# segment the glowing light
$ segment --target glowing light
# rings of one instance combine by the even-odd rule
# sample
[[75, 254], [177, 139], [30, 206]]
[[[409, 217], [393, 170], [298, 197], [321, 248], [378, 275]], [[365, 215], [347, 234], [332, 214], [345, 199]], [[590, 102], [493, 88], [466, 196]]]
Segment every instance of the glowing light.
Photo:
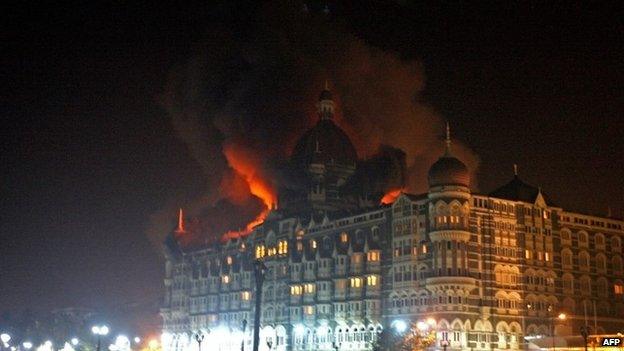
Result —
[[11, 336], [10, 335], [6, 333], [2, 333], [1, 335], [0, 333], [0, 340], [5, 344], [6, 344], [11, 340]]
[[564, 313], [560, 313], [558, 316], [559, 319], [561, 320], [565, 320], [567, 317], [568, 316]]
[[301, 324], [296, 324], [294, 328], [294, 331], [296, 335], [303, 335], [305, 331], [305, 327]]
[[105, 325], [101, 325], [103, 326], [93, 326], [92, 329], [91, 328], [93, 334], [98, 335], [107, 335], [109, 332], [109, 328]]
[[388, 205], [393, 203], [401, 194], [404, 190], [405, 189], [402, 188], [398, 189], [392, 189], [390, 190], [385, 194], [384, 195], [380, 201], [381, 204]]
[[73, 338], [70, 340], [72, 345], [76, 346], [79, 342], [80, 341], [76, 338]]
[[417, 328], [421, 331], [427, 331], [429, 328], [428, 324], [422, 321], [418, 321], [420, 322], [417, 322]]
[[398, 333], [402, 333], [406, 331], [407, 329], [407, 325], [405, 321], [401, 320], [396, 320], [392, 325], [394, 328]]
[[135, 337], [134, 340], [134, 342], [138, 344], [138, 343], [142, 342], [141, 341], [140, 337]]
[[22, 345], [25, 349], [30, 350], [33, 346], [32, 342], [31, 342], [25, 341], [27, 342], [23, 342]]
[[59, 351], [74, 351], [74, 349], [70, 343], [66, 342], [65, 341], [63, 348]]
[[436, 323], [435, 319], [430, 317], [426, 321], [428, 325], [432, 327], [436, 326], [437, 323]]
[[[159, 344], [157, 340], [155, 339], [151, 339], [148, 343], [148, 345], [149, 349], [153, 350], [158, 348]], [[165, 334], [169, 334], [167, 333], [163, 333], [162, 339], [164, 344], [164, 340], [169, 338], [165, 338]]]

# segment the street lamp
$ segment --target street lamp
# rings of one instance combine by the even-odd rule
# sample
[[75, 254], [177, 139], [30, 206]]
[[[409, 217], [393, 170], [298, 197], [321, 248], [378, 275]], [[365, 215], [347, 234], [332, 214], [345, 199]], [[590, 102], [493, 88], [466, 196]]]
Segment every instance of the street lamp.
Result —
[[205, 337], [205, 335], [201, 332], [195, 334], [195, 340], [197, 341], [198, 345], [198, 350], [201, 351], [201, 344], [203, 341]]
[[246, 319], [243, 319], [242, 324], [242, 334], [241, 347], [241, 351], [244, 351], [245, 332], [246, 331], [247, 323], [248, 323]]
[[74, 337], [74, 339], [73, 337], [70, 341], [73, 346], [74, 346], [78, 345], [79, 341], [79, 339], [78, 339]]
[[107, 335], [109, 331], [109, 329], [106, 325], [103, 325], [99, 326], [93, 326], [91, 330], [94, 335], [97, 335], [97, 344], [96, 351], [100, 351], [101, 349], [101, 337]]
[[[555, 330], [554, 326], [555, 314], [551, 312], [553, 312], [553, 307], [551, 304], [548, 308], [548, 312], [552, 313], [551, 314], [550, 319], [551, 329], [552, 349], [555, 350]], [[556, 318], [562, 321], [566, 320], [567, 316], [565, 313], [559, 313]]]
[[267, 269], [266, 265], [262, 261], [261, 259], [257, 259], [254, 263], [253, 267], [255, 276], [256, 286], [255, 285], [256, 294], [255, 298], [256, 300], [254, 318], [253, 345], [253, 351], [258, 351], [259, 347], [259, 334], [260, 320], [262, 293], [262, 288], [264, 281], [264, 277], [266, 273]]
[[11, 337], [10, 335], [6, 333], [2, 333], [1, 335], [0, 333], [0, 341], [2, 341], [4, 347], [7, 348], [8, 348], [8, 344], [11, 339]]
[[584, 347], [585, 351], [589, 350], [587, 349], [588, 337], [591, 331], [590, 327], [586, 325], [584, 325], [580, 327], [581, 336], [583, 337], [584, 343]]
[[27, 350], [30, 350], [33, 346], [32, 342], [27, 341], [22, 343], [23, 348]]

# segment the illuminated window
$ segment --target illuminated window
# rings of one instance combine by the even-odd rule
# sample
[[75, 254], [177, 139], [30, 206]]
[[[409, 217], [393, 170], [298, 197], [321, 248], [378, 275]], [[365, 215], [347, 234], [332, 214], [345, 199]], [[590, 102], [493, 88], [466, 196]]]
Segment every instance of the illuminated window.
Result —
[[303, 243], [301, 241], [297, 241], [296, 246], [297, 251], [302, 251], [303, 249]]
[[249, 291], [243, 291], [241, 294], [241, 299], [245, 301], [251, 300], [250, 299], [250, 297], [251, 295]]
[[615, 284], [614, 287], [614, 292], [616, 295], [620, 295], [624, 294], [624, 284]]
[[228, 275], [224, 275], [222, 278], [222, 283], [224, 284], [228, 284], [230, 281], [230, 277]]
[[231, 256], [227, 256], [226, 259], [226, 261], [227, 265], [231, 265], [232, 263], [232, 258]]
[[370, 262], [379, 261], [380, 257], [380, 253], [377, 251], [369, 251], [367, 254], [367, 260]]
[[316, 240], [311, 240], [310, 243], [310, 245], [312, 249], [316, 249], [317, 248], [317, 244]]
[[273, 248], [269, 248], [267, 251], [267, 255], [269, 256], [273, 256], [277, 253], [277, 249], [274, 247]]
[[531, 259], [531, 254], [530, 250], [525, 250], [525, 258], [527, 259]]
[[295, 286], [291, 286], [291, 295], [301, 295], [302, 293], [302, 287], [298, 285], [293, 285]]
[[313, 315], [314, 313], [314, 307], [312, 306], [304, 306], [304, 313], [307, 315]]
[[362, 279], [360, 278], [351, 278], [350, 281], [350, 286], [353, 288], [360, 288], [362, 285]]
[[285, 240], [283, 240], [278, 243], [278, 252], [280, 255], [285, 254], [288, 252], [288, 242]]
[[311, 294], [315, 292], [315, 284], [307, 283], [309, 284], [304, 284], [304, 292], [308, 294]]
[[427, 252], [427, 248], [426, 244], [422, 244], [421, 246], [421, 250], [423, 254], [426, 254]]
[[266, 254], [266, 249], [264, 245], [258, 245], [256, 248], [256, 258], [263, 258]]
[[378, 282], [378, 277], [374, 275], [372, 275], [367, 277], [367, 285], [370, 286], [376, 286]]
[[544, 256], [545, 261], [549, 262], [550, 260], [550, 253], [546, 252], [545, 251]]
[[340, 240], [342, 243], [346, 243], [348, 240], [348, 238], [347, 233], [344, 232], [340, 234]]

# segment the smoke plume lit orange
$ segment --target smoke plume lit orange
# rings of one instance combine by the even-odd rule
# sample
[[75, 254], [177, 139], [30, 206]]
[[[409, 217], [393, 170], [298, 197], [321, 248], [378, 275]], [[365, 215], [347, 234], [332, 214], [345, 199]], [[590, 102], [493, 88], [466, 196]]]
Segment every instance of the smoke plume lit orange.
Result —
[[265, 207], [259, 215], [246, 225], [243, 230], [226, 232], [223, 236], [222, 240], [244, 236], [250, 233], [254, 227], [264, 222], [270, 210], [277, 207], [277, 193], [271, 181], [264, 175], [258, 158], [254, 156], [253, 152], [231, 143], [226, 143], [224, 147], [223, 151], [229, 165], [241, 178], [245, 180], [249, 188], [250, 193], [262, 200]]
[[397, 189], [394, 189], [390, 190], [385, 194], [384, 195], [380, 201], [382, 205], [383, 204], [386, 205], [391, 204], [396, 200], [405, 189], [401, 188]]

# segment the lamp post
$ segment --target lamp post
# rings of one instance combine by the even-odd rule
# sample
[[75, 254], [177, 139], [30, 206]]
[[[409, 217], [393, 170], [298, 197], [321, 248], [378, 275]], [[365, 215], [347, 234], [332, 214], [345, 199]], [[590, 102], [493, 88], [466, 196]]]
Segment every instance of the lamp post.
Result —
[[7, 333], [3, 333], [1, 334], [0, 335], [0, 340], [2, 343], [2, 345], [1, 345], [3, 349], [9, 347], [9, 344], [8, 344], [11, 339], [11, 336]]
[[203, 342], [205, 335], [201, 332], [197, 333], [196, 333], [194, 337], [198, 344], [198, 350], [201, 351], [201, 343]]
[[588, 337], [590, 333], [590, 327], [586, 325], [584, 325], [580, 327], [581, 336], [583, 337], [584, 343], [584, 347], [585, 351], [589, 350], [588, 349], [587, 347], [588, 341]]
[[248, 323], [246, 319], [243, 319], [242, 324], [242, 334], [241, 347], [241, 351], [244, 351], [245, 335], [245, 331]]
[[256, 287], [256, 295], [254, 319], [253, 342], [253, 351], [258, 351], [259, 347], [259, 338], [260, 318], [261, 308], [262, 292], [262, 288], [264, 281], [264, 276], [267, 270], [266, 265], [258, 258], [254, 263], [253, 267], [255, 276]]
[[[555, 330], [554, 326], [555, 314], [551, 312], [553, 312], [553, 307], [551, 304], [548, 308], [548, 312], [551, 313], [550, 318], [551, 335], [552, 345], [552, 350], [555, 350]], [[566, 319], [567, 315], [564, 313], [559, 313], [556, 318], [562, 321]]]
[[107, 335], [109, 331], [109, 329], [106, 325], [103, 325], [99, 326], [93, 326], [92, 329], [92, 333], [97, 336], [97, 344], [96, 351], [100, 351], [101, 349], [101, 337]]

